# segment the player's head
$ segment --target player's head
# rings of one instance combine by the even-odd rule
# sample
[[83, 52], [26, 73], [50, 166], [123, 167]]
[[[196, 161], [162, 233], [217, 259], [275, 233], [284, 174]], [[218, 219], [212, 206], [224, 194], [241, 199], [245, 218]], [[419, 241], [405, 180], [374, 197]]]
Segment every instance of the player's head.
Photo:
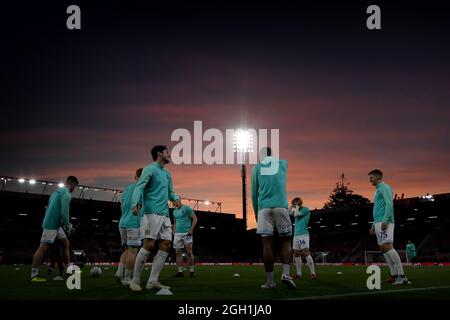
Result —
[[371, 184], [375, 186], [376, 185], [381, 181], [383, 177], [383, 173], [378, 169], [374, 169], [368, 173], [369, 177], [369, 180]]
[[180, 208], [182, 205], [182, 203], [181, 198], [178, 198], [178, 199], [173, 202], [173, 203], [176, 208]]
[[303, 203], [302, 199], [299, 197], [294, 197], [296, 198], [292, 199], [291, 203], [293, 204], [291, 205], [296, 205], [301, 206]]
[[139, 180], [139, 179], [142, 174], [143, 168], [140, 168], [136, 170], [135, 175], [135, 179], [136, 181]]
[[165, 164], [170, 162], [170, 153], [168, 148], [166, 147], [168, 146], [160, 145], [156, 145], [158, 146], [154, 146], [151, 150], [151, 154], [154, 161], [156, 161], [161, 162]]
[[408, 240], [408, 244], [412, 243], [411, 242], [411, 240]]
[[73, 192], [75, 188], [79, 185], [79, 181], [78, 181], [77, 177], [73, 176], [68, 176], [66, 180], [65, 186], [66, 185], [70, 192]]
[[264, 147], [260, 149], [259, 155], [261, 160], [267, 157], [271, 157], [272, 155], [272, 151], [270, 147]]

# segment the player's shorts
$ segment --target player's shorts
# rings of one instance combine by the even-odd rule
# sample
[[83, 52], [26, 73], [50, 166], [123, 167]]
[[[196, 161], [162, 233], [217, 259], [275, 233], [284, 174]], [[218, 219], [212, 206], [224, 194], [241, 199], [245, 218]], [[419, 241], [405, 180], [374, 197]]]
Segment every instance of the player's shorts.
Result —
[[193, 239], [192, 235], [188, 235], [188, 233], [175, 233], [174, 237], [173, 248], [176, 249], [183, 249], [186, 245], [191, 244], [193, 243]]
[[394, 241], [394, 224], [389, 222], [387, 230], [381, 230], [382, 222], [378, 222], [374, 224], [375, 233], [377, 238], [378, 245], [381, 245], [385, 243], [393, 243]]
[[283, 237], [292, 235], [292, 225], [289, 214], [287, 208], [265, 208], [258, 211], [257, 228], [257, 233], [264, 237], [265, 236], [273, 236], [275, 229], [279, 235], [279, 236]]
[[121, 245], [123, 246], [127, 245], [128, 246], [138, 247], [141, 246], [140, 233], [140, 228], [127, 228], [119, 227], [120, 234], [121, 240]]
[[144, 214], [141, 220], [140, 232], [140, 236], [141, 240], [144, 239], [150, 239], [157, 240], [159, 239], [172, 241], [172, 225], [169, 217], [161, 215], [155, 214]]
[[67, 238], [65, 233], [61, 226], [60, 228], [56, 230], [44, 229], [41, 237], [41, 243], [53, 244], [56, 238], [57, 239], [65, 239]]
[[302, 235], [298, 236], [294, 236], [293, 243], [293, 249], [296, 250], [300, 250], [309, 249], [309, 245], [310, 239], [309, 235]]

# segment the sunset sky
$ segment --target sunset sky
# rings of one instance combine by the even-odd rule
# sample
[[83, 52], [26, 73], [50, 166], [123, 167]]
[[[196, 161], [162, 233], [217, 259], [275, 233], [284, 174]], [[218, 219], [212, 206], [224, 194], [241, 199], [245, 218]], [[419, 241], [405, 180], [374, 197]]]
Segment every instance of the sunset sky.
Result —
[[[150, 147], [156, 144], [175, 145], [169, 138], [176, 128], [185, 128], [192, 132], [194, 120], [202, 120], [204, 128], [230, 129], [244, 126], [257, 129], [280, 129], [281, 158], [288, 160], [288, 197], [301, 196], [310, 208], [321, 208], [341, 173], [345, 173], [354, 191], [372, 199], [373, 189], [368, 182], [368, 170], [380, 168], [396, 193], [412, 196], [450, 192], [450, 25], [448, 13], [436, 6], [420, 7], [382, 7], [382, 30], [370, 31], [365, 26], [367, 5], [300, 5], [289, 2], [279, 5], [221, 2], [218, 7], [195, 2], [183, 5], [158, 6], [140, 3], [126, 6], [124, 1], [102, 6], [81, 1], [82, 27], [80, 31], [67, 31], [65, 8], [72, 2], [63, 1], [54, 5], [38, 6], [25, 10], [19, 6], [5, 8], [6, 16], [2, 21], [2, 78], [0, 154], [0, 174], [58, 180], [70, 174], [78, 176], [82, 184], [119, 188], [131, 182], [134, 170], [150, 162]], [[167, 165], [172, 174], [176, 192], [182, 196], [223, 202], [223, 211], [242, 215], [239, 165]], [[255, 225], [249, 196], [249, 226]]]

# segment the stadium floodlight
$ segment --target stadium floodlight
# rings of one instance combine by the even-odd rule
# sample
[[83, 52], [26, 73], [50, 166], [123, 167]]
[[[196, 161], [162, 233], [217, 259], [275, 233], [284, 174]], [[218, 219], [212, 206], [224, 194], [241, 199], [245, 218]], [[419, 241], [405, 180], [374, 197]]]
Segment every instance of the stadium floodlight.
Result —
[[36, 184], [36, 180], [32, 179], [30, 181], [29, 179], [29, 184], [32, 185]]
[[58, 186], [59, 188], [63, 188], [64, 187], [64, 183], [59, 183]]
[[25, 181], [25, 179], [21, 178], [19, 179], [18, 180], [19, 183], [24, 183]]
[[234, 150], [236, 152], [252, 152], [253, 144], [253, 137], [249, 130], [239, 129], [237, 130], [236, 130], [233, 136], [233, 140]]
[[205, 205], [209, 205], [210, 203], [207, 199], [205, 202]]
[[46, 182], [43, 182], [40, 184], [45, 185], [46, 185]]
[[249, 130], [242, 129], [238, 129], [234, 131], [233, 140], [233, 147], [234, 151], [242, 154], [241, 176], [242, 180], [242, 193], [243, 213], [243, 217], [245, 228], [247, 230], [247, 199], [246, 170], [245, 157], [246, 152], [253, 152], [253, 136]]
[[408, 221], [412, 221], [416, 219], [414, 218], [407, 218]]

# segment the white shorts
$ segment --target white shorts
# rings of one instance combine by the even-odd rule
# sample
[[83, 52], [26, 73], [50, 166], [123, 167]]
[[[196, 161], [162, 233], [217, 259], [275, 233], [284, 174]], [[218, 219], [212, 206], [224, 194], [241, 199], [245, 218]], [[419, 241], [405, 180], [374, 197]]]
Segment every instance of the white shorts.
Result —
[[187, 233], [175, 233], [173, 245], [174, 250], [175, 249], [183, 249], [186, 245], [191, 244], [193, 243], [193, 239], [192, 235], [188, 235]]
[[290, 218], [289, 213], [287, 208], [265, 208], [258, 211], [257, 228], [257, 234], [264, 236], [273, 236], [275, 229], [280, 236], [291, 236], [292, 232], [292, 224]]
[[394, 241], [394, 225], [393, 223], [389, 223], [387, 229], [383, 231], [381, 228], [382, 222], [378, 222], [374, 224], [374, 226], [375, 232], [378, 244], [379, 245], [381, 245], [385, 243], [393, 243]]
[[140, 229], [138, 228], [127, 228], [119, 227], [120, 234], [121, 240], [121, 245], [124, 246], [124, 245], [137, 247], [141, 246], [140, 233]]
[[172, 226], [170, 218], [162, 215], [152, 214], [144, 214], [141, 220], [140, 232], [140, 236], [141, 240], [144, 239], [150, 239], [157, 240], [159, 239], [172, 241]]
[[41, 238], [41, 243], [44, 243], [53, 244], [55, 239], [65, 239], [67, 238], [65, 233], [61, 226], [58, 230], [43, 229], [43, 232]]
[[309, 249], [309, 245], [310, 239], [309, 235], [302, 235], [298, 236], [294, 236], [293, 243], [293, 249], [296, 250], [300, 250]]

